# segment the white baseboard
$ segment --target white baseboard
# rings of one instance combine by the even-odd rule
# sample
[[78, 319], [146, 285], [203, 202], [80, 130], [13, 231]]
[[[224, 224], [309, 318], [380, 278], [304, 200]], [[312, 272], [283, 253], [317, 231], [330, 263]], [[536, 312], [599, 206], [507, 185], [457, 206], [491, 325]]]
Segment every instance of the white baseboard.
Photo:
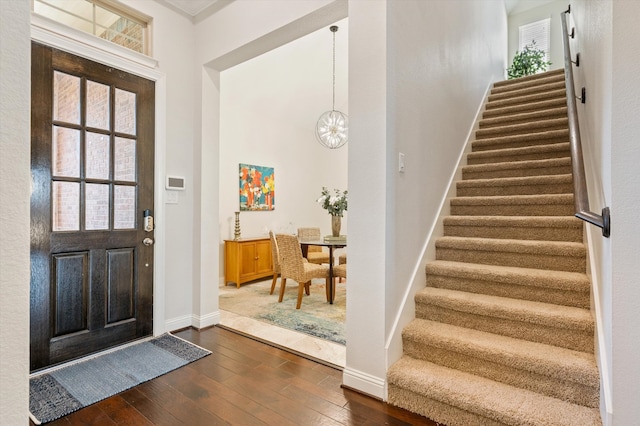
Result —
[[220, 311], [216, 311], [202, 316], [194, 315], [194, 314], [177, 317], [166, 321], [165, 324], [165, 330], [169, 331], [169, 332], [186, 328], [191, 327], [199, 329], [204, 328], [218, 324], [220, 321]]
[[201, 316], [192, 315], [192, 326], [195, 328], [200, 329], [212, 326], [220, 323], [221, 315], [219, 310], [214, 312]]
[[186, 328], [192, 326], [192, 315], [186, 315], [168, 320], [165, 322], [165, 330], [169, 332]]
[[385, 400], [386, 399], [385, 390], [385, 379], [370, 375], [366, 373], [346, 367], [343, 371], [343, 385], [371, 396]]
[[596, 349], [595, 353], [600, 377], [600, 412], [603, 426], [609, 426], [613, 425], [611, 379], [609, 373], [609, 362], [607, 354], [604, 328], [603, 309], [601, 305], [602, 295], [601, 285], [597, 269], [597, 258], [594, 249], [594, 232], [595, 228], [587, 225], [583, 225], [586, 233], [586, 243], [588, 250], [588, 274], [591, 281], [592, 289], [592, 311], [596, 325], [595, 340], [596, 338]]

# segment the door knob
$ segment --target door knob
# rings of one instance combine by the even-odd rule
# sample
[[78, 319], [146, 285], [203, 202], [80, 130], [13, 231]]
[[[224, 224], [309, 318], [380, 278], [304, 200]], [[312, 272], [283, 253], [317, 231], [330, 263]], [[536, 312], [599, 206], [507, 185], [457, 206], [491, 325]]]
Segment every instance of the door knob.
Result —
[[146, 246], [150, 246], [154, 244], [154, 240], [152, 238], [148, 238], [148, 237], [143, 240], [143, 244]]

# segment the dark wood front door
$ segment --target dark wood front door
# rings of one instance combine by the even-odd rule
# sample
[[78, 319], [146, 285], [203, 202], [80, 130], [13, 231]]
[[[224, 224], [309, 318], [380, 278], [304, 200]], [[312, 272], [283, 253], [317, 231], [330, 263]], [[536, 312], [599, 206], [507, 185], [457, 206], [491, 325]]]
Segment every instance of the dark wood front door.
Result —
[[155, 88], [152, 81], [33, 42], [32, 47], [31, 167], [32, 175], [31, 220], [30, 369], [36, 370], [152, 334], [153, 230], [145, 230], [144, 215], [153, 215], [154, 133]]

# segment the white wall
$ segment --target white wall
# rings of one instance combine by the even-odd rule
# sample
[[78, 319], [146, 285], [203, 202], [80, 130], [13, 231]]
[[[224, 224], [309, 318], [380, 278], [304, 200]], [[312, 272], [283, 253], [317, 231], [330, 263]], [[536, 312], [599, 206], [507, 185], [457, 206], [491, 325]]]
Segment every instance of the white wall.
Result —
[[[600, 213], [600, 209], [611, 202], [611, 138], [612, 98], [611, 94], [612, 76], [612, 6], [610, 1], [598, 2], [584, 1], [573, 3], [569, 23], [576, 28], [576, 37], [571, 43], [572, 54], [581, 52], [581, 66], [573, 68], [576, 90], [583, 86], [587, 87], [588, 103], [578, 103], [578, 115], [580, 123], [586, 175], [591, 208], [595, 213]], [[597, 228], [585, 225], [589, 236], [590, 249], [593, 254], [591, 261], [591, 276], [594, 287], [593, 298], [594, 313], [598, 322], [598, 344], [597, 348], [601, 379], [601, 406], [604, 420], [607, 416], [607, 411], [611, 411], [612, 349], [612, 336], [611, 239], [604, 239]], [[610, 183], [605, 185], [604, 178]]]
[[[506, 63], [506, 16], [502, 2], [430, 1], [377, 2], [375, 7], [369, 2], [351, 1], [349, 11], [350, 33], [350, 109], [352, 121], [349, 157], [349, 182], [352, 193], [349, 256], [350, 274], [347, 303], [347, 367], [345, 371], [345, 384], [369, 382], [369, 392], [382, 397], [387, 362], [392, 363], [399, 355], [399, 341], [386, 355], [384, 345], [393, 329], [399, 335], [403, 324], [395, 324], [396, 316], [405, 301], [405, 294], [414, 281], [424, 286], [424, 271], [415, 276], [431, 226], [437, 218], [438, 208], [448, 189], [448, 185], [484, 94], [491, 81], [501, 79]], [[405, 153], [406, 172], [397, 172], [398, 152]], [[363, 176], [366, 169], [376, 169], [375, 175]], [[451, 31], [454, 26], [465, 31]]]
[[638, 277], [638, 239], [640, 235], [640, 223], [637, 218], [640, 207], [640, 174], [637, 169], [640, 162], [640, 148], [638, 144], [640, 131], [640, 74], [640, 30], [637, 19], [640, 14], [640, 3], [633, 0], [613, 3], [613, 47], [612, 67], [615, 71], [612, 84], [611, 135], [611, 205], [614, 221], [611, 244], [612, 304], [613, 389], [613, 425], [629, 425], [640, 420], [640, 407], [636, 398], [640, 395], [640, 363], [637, 358], [640, 351], [640, 328], [637, 323], [640, 310], [640, 289]]
[[[475, 115], [491, 82], [502, 79], [505, 57], [506, 18], [499, 2], [488, 1], [482, 2], [451, 1], [429, 2], [416, 1], [399, 4], [391, 2], [389, 66], [392, 73], [389, 78], [391, 132], [387, 145], [391, 172], [390, 177], [395, 183], [393, 233], [395, 237], [393, 286], [411, 281], [414, 266], [418, 263], [428, 232], [439, 212], [440, 201], [445, 197], [451, 176], [474, 122]], [[395, 164], [399, 151], [405, 153], [406, 172], [399, 173]], [[395, 312], [400, 301], [397, 294], [386, 299], [389, 312]], [[466, 31], [448, 31], [456, 23]], [[423, 270], [418, 278], [424, 283]]]
[[389, 194], [391, 187], [387, 162], [388, 116], [387, 62], [388, 46], [387, 10], [388, 1], [369, 2], [364, 0], [349, 2], [349, 99], [350, 105], [349, 177], [350, 197], [349, 202], [350, 228], [348, 252], [349, 256], [348, 269], [346, 338], [347, 342], [346, 365], [343, 374], [343, 383], [348, 386], [382, 398], [386, 372], [384, 348], [385, 334], [385, 284], [388, 280], [388, 272], [391, 248], [387, 245], [389, 224], [389, 214], [392, 204]]
[[614, 425], [627, 425], [637, 423], [640, 416], [640, 406], [637, 402], [640, 391], [640, 328], [637, 323], [640, 310], [640, 288], [638, 277], [638, 259], [640, 232], [640, 222], [637, 215], [640, 210], [640, 174], [638, 168], [640, 157], [639, 135], [640, 131], [640, 74], [640, 30], [637, 19], [640, 14], [640, 2], [628, 1], [613, 1], [613, 40], [612, 67], [614, 71], [612, 84], [611, 163], [610, 179], [604, 179], [604, 183], [611, 191], [611, 205], [614, 221], [611, 244], [612, 300], [612, 315], [613, 415]]
[[550, 36], [550, 58], [551, 64], [548, 70], [558, 69], [564, 66], [560, 13], [568, 9], [567, 7], [570, 2], [566, 0], [556, 0], [524, 11], [519, 11], [516, 8], [508, 17], [508, 65], [512, 63], [515, 52], [519, 50], [519, 26], [524, 25], [544, 19], [551, 18]]
[[637, 314], [640, 310], [640, 288], [637, 284], [637, 258], [640, 229], [636, 213], [640, 208], [639, 194], [640, 176], [637, 172], [637, 165], [640, 161], [637, 137], [640, 127], [639, 77], [636, 71], [640, 65], [639, 45], [640, 35], [635, 19], [640, 12], [640, 3], [633, 1], [610, 1], [581, 0], [573, 2], [571, 17], [575, 24], [577, 36], [572, 48], [581, 53], [581, 66], [574, 69], [577, 89], [583, 86], [587, 89], [587, 103], [578, 105], [591, 210], [598, 214], [603, 206], [611, 207], [611, 238], [603, 238], [599, 229], [589, 226], [593, 255], [594, 305], [599, 308], [600, 318], [599, 355], [602, 395], [601, 400], [604, 424], [623, 425], [634, 424], [640, 416], [640, 411], [635, 396], [640, 394], [640, 365], [636, 359], [640, 349], [640, 332], [637, 326]]
[[[238, 163], [274, 167], [276, 189], [275, 196], [275, 211], [240, 212], [240, 220], [242, 237], [268, 236], [269, 229], [279, 232], [295, 232], [298, 226], [319, 226], [324, 236], [330, 233], [330, 215], [316, 203], [323, 187], [347, 189], [347, 146], [332, 151], [322, 146], [316, 141], [314, 131], [316, 122], [320, 115], [332, 107], [332, 33], [326, 27], [276, 49], [224, 71], [220, 75], [220, 203], [219, 212], [221, 245], [224, 239], [234, 239], [234, 212], [239, 210], [239, 194]], [[348, 75], [348, 26], [346, 19], [336, 23], [339, 27], [336, 37], [336, 109], [348, 115], [347, 83]], [[220, 246], [220, 274], [224, 272], [223, 246]], [[343, 219], [342, 234], [347, 232], [348, 212]]]
[[29, 248], [30, 228], [29, 209], [31, 180], [30, 175], [30, 51], [29, 2], [0, 1], [0, 146], [2, 150], [0, 157], [0, 295], [0, 384], [0, 410], [3, 424], [26, 424], [29, 394], [27, 377], [29, 369]]
[[157, 241], [156, 244], [164, 244], [166, 263], [165, 268], [165, 318], [167, 330], [171, 330], [191, 325], [194, 302], [198, 289], [194, 288], [193, 267], [193, 240], [194, 190], [193, 157], [196, 129], [197, 104], [193, 97], [196, 90], [195, 65], [195, 29], [191, 20], [156, 2], [135, 0], [123, 0], [123, 3], [153, 17], [152, 56], [159, 61], [159, 71], [165, 74], [166, 94], [166, 117], [156, 117], [166, 133], [166, 154], [164, 175], [185, 176], [186, 190], [178, 192], [178, 204], [165, 204], [165, 220], [166, 230], [165, 241]]

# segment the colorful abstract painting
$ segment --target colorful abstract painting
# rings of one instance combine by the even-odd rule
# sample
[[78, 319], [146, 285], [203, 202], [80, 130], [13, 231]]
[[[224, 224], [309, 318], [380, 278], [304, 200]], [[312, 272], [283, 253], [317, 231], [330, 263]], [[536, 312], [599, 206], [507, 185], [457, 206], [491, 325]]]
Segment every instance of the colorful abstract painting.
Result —
[[245, 164], [240, 163], [239, 166], [239, 193], [240, 211], [270, 211], [275, 209], [275, 198], [274, 167], [268, 167]]

